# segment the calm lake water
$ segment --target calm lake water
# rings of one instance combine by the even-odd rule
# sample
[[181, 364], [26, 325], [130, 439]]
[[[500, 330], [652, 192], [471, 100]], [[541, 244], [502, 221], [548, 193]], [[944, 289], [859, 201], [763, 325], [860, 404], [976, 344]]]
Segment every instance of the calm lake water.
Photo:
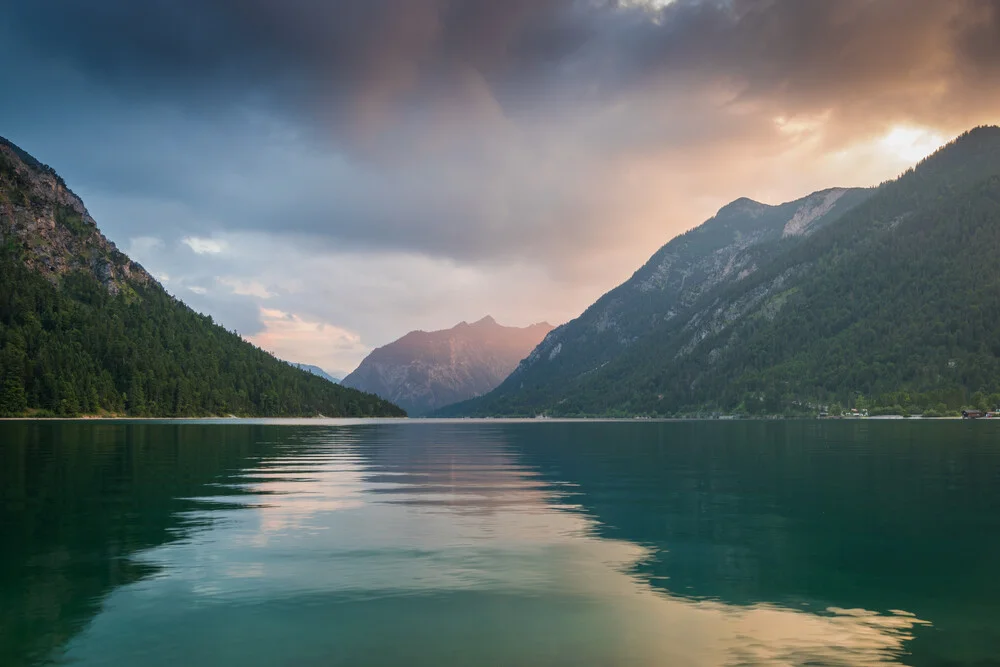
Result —
[[557, 422], [227, 423], [0, 423], [0, 666], [51, 664], [132, 666], [523, 665], [1000, 665], [1000, 422], [902, 422], [566, 423]]

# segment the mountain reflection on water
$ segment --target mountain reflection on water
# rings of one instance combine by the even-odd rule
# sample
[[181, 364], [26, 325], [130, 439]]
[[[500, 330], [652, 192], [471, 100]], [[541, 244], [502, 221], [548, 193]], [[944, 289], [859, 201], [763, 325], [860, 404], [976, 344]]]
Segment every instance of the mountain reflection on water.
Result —
[[0, 573], [0, 664], [162, 665], [499, 664], [544, 665], [784, 665], [983, 664], [1000, 652], [992, 555], [1000, 552], [1000, 450], [992, 423], [973, 431], [963, 424], [669, 423], [335, 423], [299, 425], [228, 423], [21, 423], [0, 425], [3, 549]]

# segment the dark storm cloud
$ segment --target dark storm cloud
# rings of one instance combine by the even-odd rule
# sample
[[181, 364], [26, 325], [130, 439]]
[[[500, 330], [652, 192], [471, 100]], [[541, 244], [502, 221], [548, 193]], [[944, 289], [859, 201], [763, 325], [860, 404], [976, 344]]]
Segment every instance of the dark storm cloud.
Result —
[[871, 112], [868, 102], [892, 108], [908, 91], [933, 92], [935, 86], [945, 86], [954, 96], [954, 102], [959, 104], [1000, 73], [1000, 4], [994, 0], [958, 0], [950, 2], [931, 0], [737, 0], [727, 4], [680, 2], [665, 10], [663, 25], [682, 24], [686, 29], [675, 31], [671, 39], [652, 38], [648, 59], [668, 72], [675, 71], [708, 80], [723, 78], [734, 83], [744, 98], [766, 100], [794, 109], [850, 109], [858, 105]]
[[383, 86], [415, 89], [453, 66], [471, 67], [499, 88], [537, 82], [540, 74], [558, 74], [563, 84], [615, 86], [612, 77], [636, 82], [636, 76], [654, 74], [742, 77], [756, 94], [810, 93], [832, 85], [902, 78], [936, 55], [926, 49], [952, 48], [956, 67], [995, 69], [1000, 51], [1000, 20], [995, 0], [681, 0], [665, 4], [595, 0], [155, 0], [139, 3], [128, 0], [36, 0], [7, 7], [4, 20], [12, 33], [39, 55], [66, 59], [98, 78], [149, 87], [228, 81], [262, 89], [299, 85], [346, 100]]
[[566, 56], [586, 37], [585, 16], [567, 0], [464, 0], [346, 0], [338, 2], [311, 0], [157, 0], [139, 3], [128, 0], [43, 0], [16, 4], [5, 11], [9, 34], [30, 48], [34, 57], [63, 59], [96, 78], [150, 94], [174, 94], [186, 86], [199, 93], [282, 95], [342, 104], [348, 110], [365, 96], [383, 96], [388, 101], [402, 102], [402, 92], [414, 94], [456, 65], [468, 66], [496, 80], [528, 73], [540, 64]]

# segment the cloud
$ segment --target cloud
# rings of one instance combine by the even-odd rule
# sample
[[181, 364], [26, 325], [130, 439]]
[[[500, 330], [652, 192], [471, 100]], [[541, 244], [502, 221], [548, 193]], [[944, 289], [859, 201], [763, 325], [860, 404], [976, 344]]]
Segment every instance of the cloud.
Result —
[[112, 239], [133, 239], [131, 251], [150, 270], [169, 274], [171, 288], [248, 336], [263, 331], [260, 304], [358, 332], [368, 348], [415, 328], [440, 328], [485, 311], [512, 323], [569, 318], [637, 267], [664, 241], [702, 221], [727, 201], [743, 196], [776, 203], [831, 185], [869, 185], [890, 178], [945, 139], [975, 124], [1000, 121], [1000, 5], [990, 0], [674, 0], [345, 0], [323, 3], [307, 0], [179, 0], [140, 6], [124, 0], [14, 2], [0, 20], [0, 87], [32, 92], [5, 110], [2, 132], [61, 171]]
[[185, 237], [180, 241], [187, 246], [195, 253], [201, 255], [209, 254], [214, 255], [222, 253], [226, 248], [224, 242], [214, 239], [194, 237]]
[[249, 296], [256, 297], [260, 299], [269, 299], [275, 296], [268, 288], [258, 281], [254, 280], [242, 280], [238, 278], [230, 277], [218, 277], [216, 281], [220, 284], [230, 288], [233, 294], [244, 296]]
[[902, 159], [914, 164], [926, 157], [947, 142], [947, 137], [938, 132], [925, 128], [916, 128], [901, 126], [897, 126], [879, 140], [878, 145], [886, 152], [897, 155]]
[[[805, 159], [880, 137], [898, 125], [941, 128], [947, 135], [997, 117], [1000, 23], [995, 3], [978, 0], [847, 0], [831, 3], [791, 0], [679, 0], [675, 2], [428, 0], [348, 0], [336, 3], [211, 0], [184, 0], [137, 9], [125, 1], [17, 3], [5, 19], [11, 51], [37, 56], [54, 89], [75, 86], [86, 96], [123, 102], [107, 154], [82, 149], [98, 187], [163, 198], [165, 205], [191, 209], [173, 221], [187, 230], [194, 252], [222, 252], [197, 230], [282, 230], [314, 245], [415, 251], [459, 260], [494, 261], [530, 258], [560, 269], [611, 246], [632, 256], [653, 239], [648, 230], [694, 225], [711, 207], [696, 204], [672, 183], [688, 180], [684, 171], [715, 172], [696, 192], [714, 205], [744, 194], [718, 166], [720, 162], [789, 161], [803, 145], [811, 149]], [[76, 130], [109, 140], [108, 129], [87, 129], [107, 122], [107, 108], [82, 121]], [[809, 131], [788, 133], [789, 124]]]
[[260, 314], [264, 329], [259, 333], [246, 338], [251, 342], [283, 359], [300, 362], [300, 357], [307, 349], [310, 357], [308, 363], [314, 363], [322, 367], [337, 370], [344, 368], [339, 363], [345, 358], [361, 358], [371, 350], [363, 345], [359, 336], [355, 333], [331, 324], [308, 320], [294, 314], [275, 309], [261, 308]]
[[140, 256], [147, 257], [153, 253], [163, 248], [164, 244], [161, 238], [150, 236], [138, 236], [140, 237], [131, 238], [126, 252], [135, 259], [139, 258]]

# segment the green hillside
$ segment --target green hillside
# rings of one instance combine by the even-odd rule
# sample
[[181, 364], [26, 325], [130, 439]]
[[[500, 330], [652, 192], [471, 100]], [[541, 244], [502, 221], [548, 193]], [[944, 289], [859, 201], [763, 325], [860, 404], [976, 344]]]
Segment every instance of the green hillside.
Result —
[[0, 140], [0, 416], [106, 414], [166, 417], [223, 415], [254, 416], [404, 416], [403, 411], [378, 397], [339, 386], [280, 361], [171, 297], [157, 282], [104, 238], [80, 201], [52, 171], [6, 141]]
[[550, 383], [544, 375], [516, 372], [490, 396], [452, 408], [454, 414], [635, 414], [668, 415], [734, 411], [752, 414], [814, 414], [819, 405], [861, 406], [883, 411], [946, 412], [966, 406], [995, 407], [1000, 395], [1000, 128], [990, 127], [970, 131], [808, 238], [772, 254], [760, 268], [740, 280], [719, 284], [598, 368]]

